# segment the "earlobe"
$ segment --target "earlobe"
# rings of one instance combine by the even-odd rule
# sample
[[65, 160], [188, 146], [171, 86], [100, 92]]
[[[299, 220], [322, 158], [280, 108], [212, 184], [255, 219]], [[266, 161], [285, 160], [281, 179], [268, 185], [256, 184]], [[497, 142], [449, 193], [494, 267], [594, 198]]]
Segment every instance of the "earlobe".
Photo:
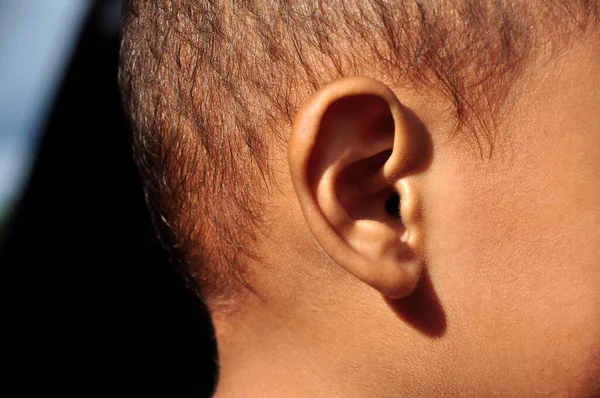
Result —
[[409, 295], [416, 287], [422, 267], [419, 252], [422, 234], [419, 214], [420, 208], [415, 173], [427, 151], [423, 147], [427, 141], [420, 137], [425, 131], [415, 118], [401, 104], [392, 90], [380, 81], [364, 77], [343, 78], [322, 88], [303, 105], [294, 122], [288, 149], [288, 157], [292, 181], [308, 226], [316, 240], [329, 257], [349, 272], [388, 297], [399, 298]]

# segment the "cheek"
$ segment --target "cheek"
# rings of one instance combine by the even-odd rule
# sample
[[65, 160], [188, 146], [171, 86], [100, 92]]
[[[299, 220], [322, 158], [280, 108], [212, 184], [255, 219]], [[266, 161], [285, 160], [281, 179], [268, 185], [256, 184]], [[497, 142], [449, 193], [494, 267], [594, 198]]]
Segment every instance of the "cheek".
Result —
[[[542, 150], [536, 155], [523, 153], [512, 159], [510, 165], [487, 162], [474, 162], [468, 166], [451, 166], [430, 177], [435, 193], [426, 205], [427, 249], [431, 277], [448, 316], [448, 336], [474, 373], [484, 370], [508, 378], [513, 388], [531, 388], [531, 382], [550, 393], [559, 391], [575, 393], [597, 383], [600, 368], [598, 352], [600, 341], [600, 208], [596, 199], [600, 196], [600, 179], [595, 175], [583, 175], [580, 166], [564, 164], [558, 168]], [[575, 169], [579, 178], [572, 178]]]

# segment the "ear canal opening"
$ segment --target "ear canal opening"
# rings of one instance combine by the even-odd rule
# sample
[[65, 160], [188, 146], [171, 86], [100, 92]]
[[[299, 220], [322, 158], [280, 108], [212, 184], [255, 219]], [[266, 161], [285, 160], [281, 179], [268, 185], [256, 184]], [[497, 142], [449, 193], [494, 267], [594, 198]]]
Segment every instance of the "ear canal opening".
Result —
[[387, 214], [402, 222], [402, 218], [400, 210], [400, 206], [401, 200], [400, 195], [395, 191], [391, 193], [386, 201], [385, 206]]

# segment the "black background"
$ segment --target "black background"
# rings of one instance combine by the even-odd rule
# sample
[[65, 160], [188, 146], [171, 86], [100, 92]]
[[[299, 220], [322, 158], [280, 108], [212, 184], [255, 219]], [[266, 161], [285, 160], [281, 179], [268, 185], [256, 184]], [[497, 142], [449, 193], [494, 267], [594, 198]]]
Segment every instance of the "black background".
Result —
[[119, 34], [108, 34], [102, 24], [108, 2], [97, 1], [87, 20], [46, 127], [30, 181], [9, 222], [7, 234], [0, 249], [3, 301], [2, 327], [4, 391], [17, 393], [4, 396], [25, 396], [29, 392], [58, 392], [63, 395], [92, 396], [108, 393], [112, 396], [130, 395], [137, 396], [202, 397], [211, 395], [215, 377], [215, 346], [209, 319], [201, 302], [185, 288], [182, 279], [172, 268], [153, 231], [130, 148], [130, 134], [120, 101], [117, 83]]

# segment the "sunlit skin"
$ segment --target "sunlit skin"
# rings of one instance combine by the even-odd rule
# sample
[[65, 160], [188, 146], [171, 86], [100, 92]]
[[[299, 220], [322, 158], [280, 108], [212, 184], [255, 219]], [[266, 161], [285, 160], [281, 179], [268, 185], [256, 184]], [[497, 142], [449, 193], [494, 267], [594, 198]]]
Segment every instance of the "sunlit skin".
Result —
[[215, 397], [600, 397], [600, 5], [594, 0], [480, 1], [259, 1], [131, 0], [124, 13], [120, 84], [132, 121], [135, 155], [155, 222], [177, 262], [183, 264], [205, 300], [215, 327], [219, 369]]
[[[339, 203], [322, 192], [304, 199], [294, 178], [293, 152], [307, 149], [294, 145], [299, 126], [309, 126], [318, 106], [311, 102], [296, 120], [288, 155], [282, 147], [272, 154], [278, 188], [269, 193], [269, 237], [259, 241], [259, 260], [253, 262], [256, 286], [262, 298], [249, 298], [241, 311], [232, 315], [214, 315], [221, 369], [216, 397], [490, 397], [598, 397], [600, 388], [600, 45], [589, 39], [531, 65], [517, 82], [499, 117], [493, 146], [451, 136], [452, 116], [446, 104], [428, 94], [390, 87], [408, 116], [405, 128], [427, 136], [427, 150], [414, 149], [419, 167], [407, 162], [404, 170], [411, 170], [390, 183], [394, 188], [405, 189], [406, 228], [420, 240], [415, 248], [421, 268], [419, 285], [403, 297], [393, 299], [380, 292], [376, 272], [360, 274], [330, 242], [355, 242], [365, 238], [364, 229], [336, 229]], [[375, 208], [386, 200], [366, 198], [363, 202]], [[303, 201], [314, 201], [314, 210], [298, 203]], [[320, 226], [328, 223], [334, 226], [333, 233]], [[398, 281], [412, 277], [400, 272]], [[409, 266], [398, 260], [398, 270]], [[318, 182], [325, 178], [317, 173], [313, 178]], [[375, 76], [385, 85], [385, 76]]]

